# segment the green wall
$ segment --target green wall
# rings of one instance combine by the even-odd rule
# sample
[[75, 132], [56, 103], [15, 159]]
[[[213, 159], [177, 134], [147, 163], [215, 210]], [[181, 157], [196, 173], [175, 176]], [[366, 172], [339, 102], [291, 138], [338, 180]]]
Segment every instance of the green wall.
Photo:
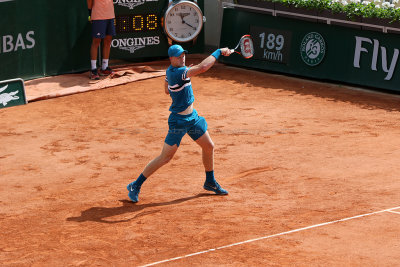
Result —
[[0, 2], [0, 53], [0, 80], [16, 78], [30, 79], [44, 76], [81, 71], [88, 69], [89, 65], [90, 31], [90, 24], [87, 19], [87, 5], [85, 0], [70, 0], [66, 1], [48, 0], [13, 0], [5, 2]]
[[[234, 47], [242, 35], [251, 33], [253, 38], [256, 51], [255, 57], [251, 59], [244, 59], [237, 55], [221, 58], [221, 62], [248, 67], [285, 73], [319, 79], [337, 81], [391, 90], [399, 90], [400, 78], [399, 59], [400, 35], [363, 30], [339, 26], [280, 17], [236, 9], [224, 9], [220, 47]], [[313, 51], [312, 46], [315, 48], [316, 58], [322, 60], [318, 64], [303, 59], [301, 49], [305, 48], [311, 56]], [[325, 45], [319, 42], [315, 36], [322, 36]], [[267, 41], [271, 49], [267, 49]], [[277, 36], [281, 36], [278, 43]], [[264, 37], [264, 44], [260, 42]], [[280, 48], [279, 53], [275, 48]], [[319, 33], [314, 35], [309, 33]]]

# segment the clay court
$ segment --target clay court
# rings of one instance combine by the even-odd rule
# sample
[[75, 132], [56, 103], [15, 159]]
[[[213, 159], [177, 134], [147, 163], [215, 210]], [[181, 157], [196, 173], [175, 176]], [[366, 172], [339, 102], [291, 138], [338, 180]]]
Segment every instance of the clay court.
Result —
[[322, 83], [217, 64], [205, 74], [192, 78], [196, 100], [194, 106], [200, 115], [207, 119], [210, 134], [215, 144], [215, 172], [218, 180], [229, 192], [229, 196], [217, 196], [202, 189], [205, 177], [201, 159], [201, 149], [186, 135], [174, 159], [148, 179], [142, 187], [139, 203], [129, 202], [126, 185], [138, 176], [148, 162], [159, 154], [168, 128], [167, 122], [170, 97], [164, 94], [164, 76], [93, 91], [29, 103], [25, 105], [0, 110], [0, 224], [1, 228], [0, 263], [5, 266], [281, 266], [395, 266], [400, 264], [400, 149], [400, 96], [355, 89], [340, 85]]

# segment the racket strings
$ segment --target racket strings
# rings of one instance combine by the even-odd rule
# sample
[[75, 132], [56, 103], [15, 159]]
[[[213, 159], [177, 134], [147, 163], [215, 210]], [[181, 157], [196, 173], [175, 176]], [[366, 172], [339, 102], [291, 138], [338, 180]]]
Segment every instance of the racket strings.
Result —
[[248, 35], [242, 37], [239, 43], [240, 45], [240, 49], [241, 55], [245, 58], [251, 58], [254, 54], [254, 49], [253, 42], [250, 36]]

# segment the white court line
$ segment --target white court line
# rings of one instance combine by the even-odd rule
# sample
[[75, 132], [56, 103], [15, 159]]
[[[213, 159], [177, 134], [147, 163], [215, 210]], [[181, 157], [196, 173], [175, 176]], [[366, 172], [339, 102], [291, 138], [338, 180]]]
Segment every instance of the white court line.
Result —
[[400, 212], [398, 212], [390, 210], [390, 211], [387, 212], [398, 214], [400, 214]]
[[310, 229], [328, 225], [340, 222], [342, 222], [354, 219], [373, 215], [385, 212], [392, 212], [392, 210], [400, 209], [400, 205], [399, 207], [391, 208], [374, 212], [358, 215], [351, 217], [346, 218], [332, 221], [318, 224], [309, 226], [288, 231], [271, 235], [266, 236], [248, 240], [223, 246], [202, 251], [181, 256], [163, 260], [147, 264], [142, 266], [143, 267], [152, 266], [160, 264], [190, 257], [211, 252], [222, 249], [240, 245], [266, 239], [298, 232]]

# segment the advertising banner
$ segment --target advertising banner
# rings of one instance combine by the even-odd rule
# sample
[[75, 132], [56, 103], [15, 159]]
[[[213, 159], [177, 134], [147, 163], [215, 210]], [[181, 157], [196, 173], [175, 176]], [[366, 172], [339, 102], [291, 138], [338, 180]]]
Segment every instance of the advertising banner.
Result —
[[242, 35], [250, 33], [254, 41], [255, 53], [254, 57], [250, 59], [244, 59], [236, 55], [221, 58], [222, 62], [243, 66], [325, 80], [337, 81], [389, 90], [400, 90], [400, 70], [399, 63], [400, 35], [352, 28], [280, 17], [236, 9], [224, 9], [220, 47], [233, 47]]
[[24, 83], [22, 79], [14, 79], [10, 80], [0, 81], [0, 108], [10, 107], [12, 106], [23, 105], [27, 103], [25, 92]]

